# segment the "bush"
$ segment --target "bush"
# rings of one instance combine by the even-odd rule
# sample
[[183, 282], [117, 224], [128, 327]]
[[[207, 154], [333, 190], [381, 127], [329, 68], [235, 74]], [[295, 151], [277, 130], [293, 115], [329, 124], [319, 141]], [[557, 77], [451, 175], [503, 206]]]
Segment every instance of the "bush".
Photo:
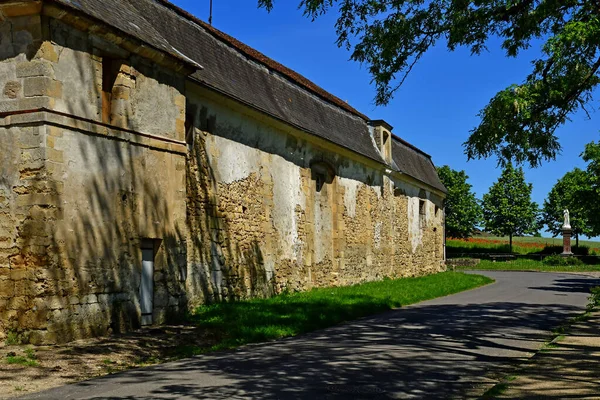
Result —
[[551, 255], [543, 259], [543, 264], [551, 266], [578, 266], [583, 265], [583, 262], [579, 259], [575, 257], [569, 256]]
[[[563, 251], [563, 246], [557, 245], [546, 245], [543, 250], [542, 250], [537, 254], [561, 254]], [[590, 254], [590, 247], [580, 245], [579, 247], [572, 247], [572, 252], [577, 255], [586, 256]]]

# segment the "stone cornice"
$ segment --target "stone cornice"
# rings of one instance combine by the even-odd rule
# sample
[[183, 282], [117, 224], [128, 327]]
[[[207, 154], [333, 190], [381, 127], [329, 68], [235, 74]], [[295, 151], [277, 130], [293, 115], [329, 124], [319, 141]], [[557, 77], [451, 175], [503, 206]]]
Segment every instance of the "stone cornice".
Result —
[[96, 135], [158, 150], [170, 152], [184, 156], [188, 153], [186, 143], [166, 137], [115, 127], [91, 120], [45, 108], [38, 108], [27, 110], [15, 111], [0, 113], [0, 127], [9, 128], [15, 126], [21, 126], [43, 124], [55, 126], [88, 134]]

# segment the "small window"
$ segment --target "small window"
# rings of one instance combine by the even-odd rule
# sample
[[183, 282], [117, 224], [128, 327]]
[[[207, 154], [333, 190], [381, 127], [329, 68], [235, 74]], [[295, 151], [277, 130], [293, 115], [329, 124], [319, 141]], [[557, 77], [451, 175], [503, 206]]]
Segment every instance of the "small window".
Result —
[[334, 174], [332, 168], [323, 162], [316, 162], [311, 165], [311, 175], [315, 185], [315, 189], [316, 193], [319, 193], [326, 189], [327, 185], [333, 183]]
[[112, 98], [112, 93], [120, 68], [120, 63], [117, 63], [116, 60], [106, 57], [104, 57], [102, 61], [102, 122], [107, 124], [111, 122]]
[[426, 224], [426, 201], [424, 200], [419, 200], [419, 225], [420, 227], [424, 227]]
[[320, 172], [315, 172], [314, 177], [315, 175], [315, 188], [316, 192], [321, 192], [326, 180], [325, 174], [324, 174]]

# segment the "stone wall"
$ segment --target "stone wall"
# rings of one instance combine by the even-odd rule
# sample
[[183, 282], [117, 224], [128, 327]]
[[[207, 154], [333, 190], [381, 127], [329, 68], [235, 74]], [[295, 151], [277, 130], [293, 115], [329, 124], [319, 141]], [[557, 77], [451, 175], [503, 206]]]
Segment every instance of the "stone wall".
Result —
[[[261, 119], [239, 106], [235, 109], [227, 102], [203, 89], [188, 86], [188, 112], [194, 116], [194, 142], [188, 158], [188, 205], [189, 241], [188, 262], [190, 270], [188, 293], [197, 302], [271, 295], [286, 290], [305, 290], [314, 287], [352, 284], [389, 277], [416, 276], [443, 270], [443, 235], [442, 198], [410, 182], [386, 176], [383, 168], [361, 162], [349, 154], [332, 151], [313, 142], [305, 134], [285, 132], [265, 118]], [[331, 172], [321, 190], [317, 190], [316, 171], [329, 168]]]
[[[0, 31], [12, 32], [12, 36], [2, 34], [0, 72], [0, 111], [7, 113], [0, 123], [0, 164], [3, 172], [0, 178], [0, 339], [12, 330], [33, 343], [53, 343], [127, 330], [140, 325], [139, 291], [141, 270], [141, 247], [150, 243], [155, 249], [154, 294], [154, 322], [160, 323], [180, 316], [186, 309], [187, 300], [185, 292], [186, 260], [185, 153], [184, 133], [185, 99], [182, 92], [184, 76], [122, 51], [99, 38], [77, 30], [51, 18], [35, 15], [9, 19], [0, 23]], [[110, 121], [102, 121], [102, 62], [120, 56], [112, 92]]]
[[161, 57], [153, 59], [151, 50], [119, 38], [105, 28], [47, 5], [27, 15], [0, 21], [0, 185], [0, 339], [12, 330], [33, 343], [54, 343], [132, 329], [141, 323], [140, 287], [143, 247], [154, 249], [153, 323], [163, 323], [202, 302], [268, 296], [287, 290], [296, 291], [325, 286], [346, 285], [389, 277], [414, 276], [441, 271], [443, 249], [442, 198], [409, 178], [387, 173], [385, 166], [278, 122], [188, 81], [183, 70]]

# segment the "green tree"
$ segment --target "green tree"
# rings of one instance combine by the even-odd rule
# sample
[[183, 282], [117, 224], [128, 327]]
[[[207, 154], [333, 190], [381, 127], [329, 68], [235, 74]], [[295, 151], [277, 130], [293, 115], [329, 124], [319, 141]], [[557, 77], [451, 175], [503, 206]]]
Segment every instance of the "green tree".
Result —
[[[460, 46], [469, 48], [472, 54], [480, 54], [486, 50], [491, 38], [500, 38], [501, 47], [509, 57], [516, 57], [524, 50], [544, 39], [540, 56], [532, 61], [532, 71], [522, 82], [514, 84], [496, 94], [480, 113], [481, 120], [465, 144], [467, 156], [472, 159], [497, 155], [502, 165], [511, 160], [536, 166], [542, 161], [554, 159], [560, 150], [560, 145], [555, 134], [556, 128], [565, 123], [570, 115], [591, 101], [593, 90], [600, 82], [600, 5], [597, 0], [327, 0], [301, 0], [299, 8], [312, 20], [328, 12], [336, 13], [337, 45], [351, 50], [351, 59], [366, 64], [376, 86], [375, 102], [379, 105], [387, 104], [423, 55], [435, 45], [445, 45], [451, 52]], [[259, 6], [270, 10], [275, 0], [258, 0]]]
[[586, 170], [589, 182], [590, 188], [584, 201], [586, 205], [587, 219], [588, 225], [590, 229], [588, 236], [596, 236], [600, 235], [600, 202], [598, 201], [600, 198], [600, 142], [591, 142], [585, 146], [585, 150], [582, 154], [582, 158], [588, 163]]
[[514, 168], [512, 164], [508, 162], [497, 181], [490, 188], [489, 192], [483, 196], [483, 203], [484, 227], [486, 231], [502, 236], [509, 236], [511, 253], [513, 236], [520, 236], [526, 234], [535, 234], [539, 228], [538, 216], [539, 212], [537, 203], [531, 201], [532, 185], [525, 182], [523, 168]]
[[438, 174], [442, 182], [449, 191], [445, 200], [445, 213], [446, 217], [445, 224], [447, 237], [463, 238], [470, 237], [477, 225], [481, 224], [482, 212], [481, 207], [472, 190], [472, 186], [467, 181], [468, 177], [464, 171], [458, 171], [451, 169], [448, 165], [437, 168]]
[[588, 202], [592, 190], [589, 175], [584, 171], [576, 167], [573, 171], [568, 172], [561, 178], [556, 183], [549, 193], [547, 198], [544, 202], [541, 221], [547, 226], [549, 231], [555, 236], [561, 234], [564, 219], [563, 210], [568, 209], [570, 213], [570, 221], [575, 239], [578, 247], [580, 235], [591, 235], [592, 231], [588, 219], [589, 215], [588, 210], [589, 205]]

